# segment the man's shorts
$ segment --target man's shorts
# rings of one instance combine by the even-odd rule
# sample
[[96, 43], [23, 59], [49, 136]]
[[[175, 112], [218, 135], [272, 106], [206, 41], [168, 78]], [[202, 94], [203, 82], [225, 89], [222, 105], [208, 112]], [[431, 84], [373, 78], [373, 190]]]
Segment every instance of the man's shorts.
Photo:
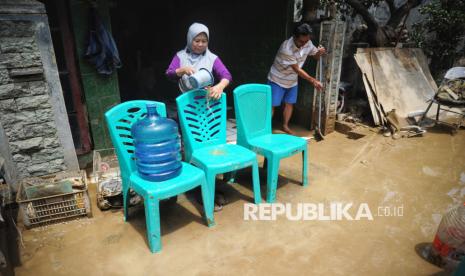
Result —
[[272, 106], [280, 106], [282, 102], [290, 104], [295, 104], [297, 100], [297, 98], [298, 86], [296, 85], [290, 88], [284, 88], [282, 87], [278, 84], [269, 80], [268, 79], [268, 83], [271, 87], [272, 93]]

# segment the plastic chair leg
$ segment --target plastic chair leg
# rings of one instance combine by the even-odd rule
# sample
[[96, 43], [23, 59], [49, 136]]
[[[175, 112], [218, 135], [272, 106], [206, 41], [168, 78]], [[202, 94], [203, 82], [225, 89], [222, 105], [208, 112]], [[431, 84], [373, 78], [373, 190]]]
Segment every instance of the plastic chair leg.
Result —
[[123, 205], [124, 221], [127, 222], [129, 216], [128, 216], [129, 198], [129, 189], [123, 189]]
[[159, 200], [152, 195], [149, 194], [144, 197], [145, 212], [146, 220], [147, 236], [150, 249], [152, 253], [161, 251], [161, 238], [160, 221], [159, 204]]
[[267, 201], [268, 203], [272, 203], [274, 202], [276, 197], [277, 183], [278, 177], [279, 163], [279, 159], [277, 160], [274, 158], [270, 158], [270, 160], [268, 160], [267, 177]]
[[307, 173], [307, 157], [308, 151], [306, 147], [302, 152], [302, 184], [304, 187], [308, 186]]
[[260, 204], [261, 202], [261, 198], [260, 183], [259, 178], [258, 163], [256, 160], [253, 164], [252, 168], [253, 188], [254, 198], [255, 204]]
[[211, 199], [211, 195], [209, 189], [210, 191], [208, 184], [204, 179], [201, 184], [201, 190], [203, 203], [205, 215], [205, 217], [207, 221], [207, 226], [211, 227], [215, 225], [214, 217], [213, 212], [214, 214], [214, 205], [211, 205], [212, 200]]
[[124, 176], [126, 175], [122, 175], [121, 177], [122, 183], [123, 204], [123, 207], [124, 221], [127, 222], [129, 218], [128, 207], [129, 209], [129, 183], [130, 183], [129, 179]]
[[214, 202], [215, 198], [215, 190], [216, 174], [212, 173], [206, 173], [206, 180], [208, 187], [208, 188], [210, 195], [210, 205], [213, 211], [215, 204]]

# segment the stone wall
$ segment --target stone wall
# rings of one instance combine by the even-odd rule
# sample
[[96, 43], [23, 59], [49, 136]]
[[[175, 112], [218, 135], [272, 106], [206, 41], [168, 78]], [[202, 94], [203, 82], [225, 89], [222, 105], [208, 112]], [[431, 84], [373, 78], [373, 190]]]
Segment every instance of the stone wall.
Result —
[[[0, 75], [0, 126], [2, 135], [0, 142], [3, 155], [13, 163], [13, 168], [9, 167], [11, 176], [13, 181], [24, 177], [44, 175], [68, 169], [65, 152], [58, 128], [57, 117], [64, 117], [67, 124], [67, 112], [57, 114], [57, 110], [64, 110], [61, 106], [57, 108], [57, 102], [50, 86], [59, 86], [59, 79], [49, 72], [50, 63], [44, 53], [53, 56], [53, 49], [49, 35], [45, 12], [42, 4], [34, 1], [19, 1], [15, 4], [24, 2], [31, 6], [28, 8], [20, 5], [14, 6], [9, 0], [9, 5], [0, 2]], [[3, 15], [9, 11], [24, 13], [19, 16], [15, 15]], [[39, 33], [45, 27], [47, 31], [48, 39]], [[48, 49], [44, 51], [39, 44], [45, 45]], [[23, 15], [34, 12], [42, 15]], [[63, 106], [62, 94], [60, 95]], [[18, 10], [18, 6], [24, 8]], [[56, 64], [53, 65], [56, 72]]]

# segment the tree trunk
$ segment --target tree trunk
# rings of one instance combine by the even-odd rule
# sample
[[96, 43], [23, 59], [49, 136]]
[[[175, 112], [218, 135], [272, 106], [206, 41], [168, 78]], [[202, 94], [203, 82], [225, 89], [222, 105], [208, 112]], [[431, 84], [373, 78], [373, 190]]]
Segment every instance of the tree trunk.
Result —
[[395, 29], [396, 28], [400, 25], [405, 16], [409, 16], [408, 15], [411, 9], [421, 4], [422, 0], [408, 0], [406, 3], [396, 9], [393, 4], [392, 6], [388, 4], [390, 9], [391, 15], [389, 20], [387, 24], [388, 25]]
[[411, 9], [421, 4], [421, 0], [409, 0], [403, 5], [397, 8], [395, 8], [394, 0], [385, 0], [389, 7], [391, 14], [391, 16], [386, 26], [380, 27], [373, 16], [369, 12], [367, 8], [358, 0], [346, 0], [346, 3], [352, 7], [363, 19], [367, 23], [366, 37], [371, 47], [393, 46], [392, 43], [397, 41], [397, 34], [395, 30], [402, 22], [408, 14]]

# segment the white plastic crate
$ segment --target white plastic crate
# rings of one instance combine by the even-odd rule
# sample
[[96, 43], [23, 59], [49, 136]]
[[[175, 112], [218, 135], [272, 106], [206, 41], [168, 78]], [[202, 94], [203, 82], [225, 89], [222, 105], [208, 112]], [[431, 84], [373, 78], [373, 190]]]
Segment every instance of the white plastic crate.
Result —
[[[114, 148], [107, 149], [95, 150], [93, 153], [93, 170], [92, 179], [97, 188], [97, 205], [102, 211], [113, 207], [121, 207], [122, 203], [122, 197], [121, 193], [122, 187], [120, 171], [118, 160]], [[116, 206], [114, 202], [118, 202]]]
[[94, 150], [93, 155], [93, 169], [92, 178], [93, 182], [97, 184], [103, 180], [107, 179], [116, 178], [114, 177], [120, 178], [120, 170], [118, 160], [114, 148], [110, 148], [108, 149]]

